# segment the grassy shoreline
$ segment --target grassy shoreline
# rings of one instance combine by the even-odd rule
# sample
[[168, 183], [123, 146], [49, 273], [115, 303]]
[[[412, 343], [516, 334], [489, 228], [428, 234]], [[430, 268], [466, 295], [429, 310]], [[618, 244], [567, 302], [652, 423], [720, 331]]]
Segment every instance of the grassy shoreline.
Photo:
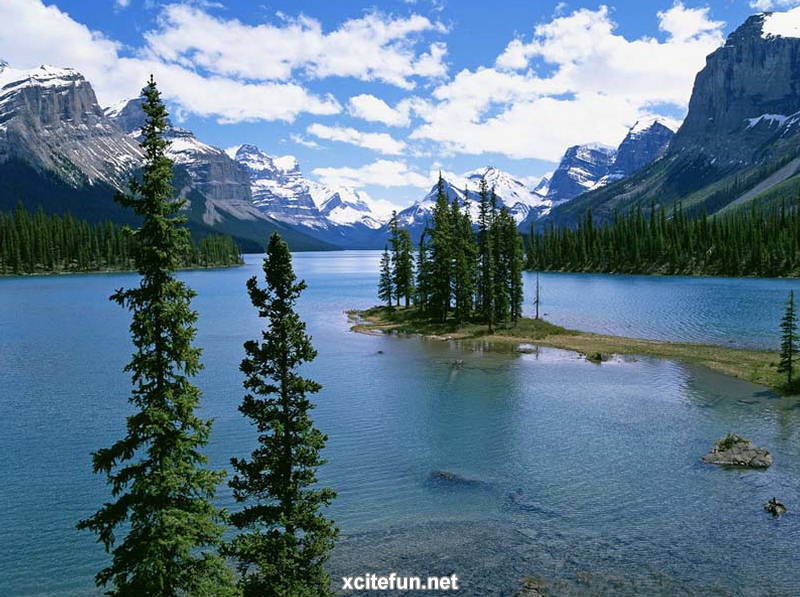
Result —
[[524, 342], [576, 352], [595, 362], [607, 359], [612, 354], [649, 356], [698, 364], [715, 371], [781, 391], [784, 383], [783, 376], [777, 373], [778, 352], [723, 347], [711, 344], [650, 340], [590, 333], [564, 328], [540, 319], [521, 318], [516, 327], [496, 330], [490, 334], [486, 325], [471, 323], [459, 325], [452, 321], [437, 323], [419, 317], [414, 309], [392, 309], [385, 307], [375, 307], [361, 311], [353, 310], [346, 312], [353, 323], [351, 331], [368, 334], [383, 333], [418, 334], [434, 340], [477, 340], [512, 348]]

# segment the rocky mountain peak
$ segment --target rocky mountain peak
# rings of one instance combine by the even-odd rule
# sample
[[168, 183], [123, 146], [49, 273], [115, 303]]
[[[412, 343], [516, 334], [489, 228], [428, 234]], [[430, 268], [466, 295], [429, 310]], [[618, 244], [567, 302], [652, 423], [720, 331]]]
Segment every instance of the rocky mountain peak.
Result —
[[616, 156], [616, 148], [596, 143], [581, 145], [576, 145], [568, 148], [558, 167], [554, 172], [549, 184], [547, 199], [555, 203], [560, 203], [567, 201], [596, 186], [598, 182], [610, 173]]
[[38, 170], [53, 172], [72, 186], [102, 182], [116, 187], [137, 164], [141, 156], [138, 145], [120, 130], [103, 114], [90, 83], [76, 70], [45, 65], [29, 70], [16, 69], [7, 65], [0, 70], [0, 163], [13, 159], [22, 161]]
[[790, 117], [800, 111], [800, 39], [800, 8], [781, 13], [763, 13], [751, 16], [727, 38], [726, 43], [708, 56], [704, 67], [696, 76], [687, 116], [670, 146], [670, 153], [693, 152], [716, 168], [723, 170], [750, 164], [763, 157], [763, 149], [785, 133], [780, 127], [789, 125]]
[[675, 133], [656, 118], [636, 122], [631, 128], [617, 150], [610, 174], [612, 178], [619, 179], [627, 176], [647, 165], [664, 155]]

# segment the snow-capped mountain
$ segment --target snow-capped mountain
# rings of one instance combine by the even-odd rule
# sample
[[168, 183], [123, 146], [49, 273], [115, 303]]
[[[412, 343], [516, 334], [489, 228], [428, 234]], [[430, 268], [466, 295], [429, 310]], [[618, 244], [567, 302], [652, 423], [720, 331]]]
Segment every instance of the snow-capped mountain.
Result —
[[370, 205], [370, 199], [365, 193], [344, 187], [334, 188], [314, 182], [311, 186], [311, 194], [322, 215], [330, 221], [341, 226], [346, 226], [360, 223], [369, 228], [376, 229], [381, 227], [387, 218], [376, 213]]
[[[263, 214], [253, 205], [248, 174], [221, 149], [201, 142], [192, 132], [169, 123], [164, 135], [169, 142], [166, 155], [189, 175], [184, 185], [179, 178], [175, 181], [179, 191], [191, 204], [190, 190], [194, 189], [200, 192], [205, 198], [201, 216], [204, 223], [211, 227], [230, 216], [243, 221], [265, 220]], [[120, 103], [105, 110], [105, 115], [137, 141], [141, 139], [141, 129], [145, 119], [141, 98], [135, 98]]]
[[296, 227], [314, 237], [346, 247], [377, 246], [379, 240], [370, 240], [371, 232], [380, 229], [387, 220], [371, 204], [371, 199], [365, 193], [344, 187], [330, 187], [305, 178], [296, 159], [292, 156], [273, 157], [250, 143], [226, 150], [249, 173], [253, 202], [256, 207], [273, 219]]
[[617, 148], [595, 143], [573, 146], [568, 148], [548, 184], [547, 198], [555, 205], [568, 201], [585, 192], [603, 187], [626, 177], [664, 155], [675, 132], [656, 119], [647, 119], [635, 123]]
[[609, 174], [616, 155], [616, 149], [612, 147], [595, 143], [573, 146], [567, 149], [558, 167], [554, 172], [550, 181], [547, 197], [553, 204], [558, 204], [569, 200], [595, 187], [600, 180]]
[[[548, 213], [552, 203], [541, 192], [547, 183], [537, 185], [537, 189], [531, 189], [512, 175], [496, 168], [489, 166], [460, 175], [442, 172], [445, 194], [450, 202], [457, 198], [461, 205], [468, 209], [473, 221], [477, 220], [480, 202], [479, 187], [481, 178], [485, 179], [490, 190], [494, 188], [499, 208], [505, 207], [518, 224], [529, 218], [537, 218]], [[415, 239], [430, 219], [437, 200], [439, 183], [433, 185], [426, 196], [411, 206], [399, 212], [397, 216], [399, 224], [410, 229]]]
[[264, 213], [276, 220], [295, 226], [301, 226], [309, 228], [325, 228], [327, 224], [312, 197], [308, 181], [303, 177], [296, 159], [292, 156], [273, 157], [251, 144], [244, 144], [227, 150], [228, 155], [244, 168], [249, 176], [253, 204]]
[[361, 224], [374, 229], [383, 225], [380, 216], [373, 211], [366, 194], [344, 187], [330, 187], [304, 178], [297, 160], [292, 156], [273, 157], [250, 143], [228, 149], [230, 155], [249, 172], [254, 205], [272, 217], [289, 224], [322, 230], [335, 226], [349, 226]]
[[98, 104], [92, 87], [80, 73], [70, 68], [58, 68], [44, 65], [32, 70], [19, 70], [2, 63], [0, 67], [0, 163], [18, 160], [37, 170], [52, 172], [72, 187], [102, 183], [118, 188], [121, 180], [139, 164], [142, 154], [137, 144], [109, 121]]

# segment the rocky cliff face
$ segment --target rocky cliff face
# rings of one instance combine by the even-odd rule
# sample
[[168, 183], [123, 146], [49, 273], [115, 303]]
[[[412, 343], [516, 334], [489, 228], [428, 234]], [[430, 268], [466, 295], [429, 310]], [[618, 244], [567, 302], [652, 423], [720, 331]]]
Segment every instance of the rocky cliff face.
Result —
[[311, 195], [309, 184], [303, 177], [296, 159], [292, 156], [272, 157], [254, 145], [245, 144], [228, 151], [249, 175], [253, 204], [271, 217], [288, 224], [310, 227], [323, 227], [325, 222]]
[[575, 145], [568, 148], [558, 167], [551, 176], [547, 198], [554, 204], [563, 203], [595, 187], [599, 181], [609, 174], [614, 163], [616, 152], [614, 148], [599, 144]]
[[795, 9], [784, 13], [765, 13], [752, 16], [729, 36], [725, 44], [707, 57], [706, 65], [696, 76], [687, 116], [670, 147], [670, 153], [696, 153], [722, 169], [750, 164], [760, 158], [765, 145], [779, 137], [785, 132], [783, 128], [800, 109], [800, 38], [791, 36], [792, 30], [775, 27], [785, 20], [800, 20], [800, 12]]
[[656, 119], [637, 123], [633, 126], [617, 149], [615, 159], [610, 172], [611, 179], [620, 179], [630, 175], [664, 155], [675, 133], [669, 128]]
[[[192, 189], [198, 191], [205, 199], [202, 209], [202, 219], [205, 224], [213, 226], [227, 216], [242, 220], [252, 220], [263, 219], [263, 214], [253, 207], [249, 173], [222, 149], [200, 142], [192, 132], [175, 126], [170, 123], [164, 135], [170, 143], [166, 155], [175, 162], [176, 167], [185, 170], [188, 176], [178, 190], [181, 196], [188, 198]], [[105, 110], [105, 114], [121, 129], [138, 142], [145, 119], [141, 98], [135, 98]], [[176, 178], [175, 182], [179, 184], [182, 179]]]
[[16, 70], [5, 65], [0, 67], [0, 163], [18, 159], [36, 170], [54, 173], [69, 184], [76, 187], [87, 184], [105, 183], [116, 187], [139, 163], [142, 155], [136, 142], [119, 129], [103, 114], [90, 84], [77, 71], [46, 66], [31, 70]]

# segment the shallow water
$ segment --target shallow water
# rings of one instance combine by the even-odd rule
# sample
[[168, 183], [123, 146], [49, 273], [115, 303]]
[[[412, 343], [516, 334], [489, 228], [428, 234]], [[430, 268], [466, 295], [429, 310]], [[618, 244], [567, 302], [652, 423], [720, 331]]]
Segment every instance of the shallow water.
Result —
[[[320, 354], [306, 371], [324, 385], [313, 417], [330, 438], [321, 478], [340, 493], [331, 511], [344, 535], [331, 567], [336, 574], [400, 571], [426, 576], [448, 568], [468, 580], [461, 595], [509, 595], [522, 575], [543, 576], [558, 595], [788, 595], [800, 593], [800, 409], [796, 400], [777, 397], [768, 390], [697, 368], [655, 359], [629, 358], [596, 365], [554, 348], [518, 355], [462, 350], [459, 344], [349, 333], [344, 309], [374, 304], [378, 253], [369, 252], [295, 254], [295, 270], [310, 283], [299, 307]], [[109, 496], [102, 479], [91, 474], [90, 452], [121, 436], [126, 412], [127, 314], [106, 300], [116, 287], [136, 283], [130, 274], [0, 279], [0, 498], [0, 594], [19, 597], [95, 595], [92, 578], [106, 557], [91, 535], [74, 531], [74, 524]], [[767, 346], [776, 344], [781, 305], [794, 281], [547, 274], [542, 276], [543, 310], [553, 321], [576, 328], [635, 336]], [[216, 418], [209, 454], [216, 468], [252, 449], [253, 433], [240, 414], [242, 341], [257, 334], [259, 322], [244, 292], [244, 280], [257, 271], [261, 258], [248, 255], [246, 267], [181, 274], [198, 293], [199, 334], [205, 368], [197, 380], [204, 392], [203, 415]], [[712, 442], [732, 430], [770, 448], [776, 464], [764, 472], [724, 470], [698, 462]], [[760, 506], [775, 494], [790, 507], [787, 516], [772, 520]], [[474, 484], [431, 481], [433, 471], [450, 471]], [[226, 486], [219, 491], [220, 504], [234, 508]]]

